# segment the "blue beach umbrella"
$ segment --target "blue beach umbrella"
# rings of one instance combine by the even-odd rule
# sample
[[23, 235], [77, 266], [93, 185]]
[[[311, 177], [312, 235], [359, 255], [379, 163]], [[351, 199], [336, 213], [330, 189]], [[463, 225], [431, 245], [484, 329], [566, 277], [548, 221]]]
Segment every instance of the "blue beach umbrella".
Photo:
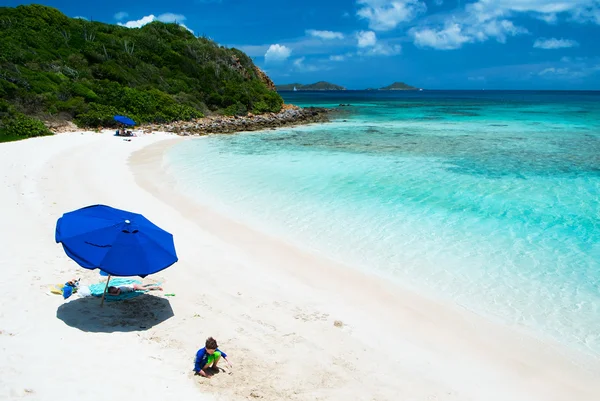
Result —
[[62, 243], [63, 248], [68, 256], [81, 266], [87, 269], [100, 269], [109, 275], [109, 281], [111, 276], [137, 276], [144, 277], [167, 268], [178, 261], [172, 235], [155, 225], [142, 215], [102, 205], [94, 205], [66, 213], [57, 221], [55, 239], [57, 243]]
[[135, 121], [125, 116], [117, 115], [115, 117], [114, 115], [114, 120], [120, 123], [127, 125], [133, 126], [136, 124]]

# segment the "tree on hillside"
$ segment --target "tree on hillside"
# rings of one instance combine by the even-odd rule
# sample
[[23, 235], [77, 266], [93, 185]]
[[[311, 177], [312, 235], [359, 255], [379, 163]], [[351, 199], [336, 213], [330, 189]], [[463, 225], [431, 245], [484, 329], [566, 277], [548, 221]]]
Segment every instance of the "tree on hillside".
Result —
[[83, 126], [111, 126], [114, 114], [125, 114], [140, 122], [168, 122], [176, 120], [188, 120], [210, 112], [232, 115], [249, 113], [279, 112], [283, 102], [280, 96], [267, 85], [265, 76], [242, 51], [223, 47], [205, 37], [196, 37], [182, 26], [155, 21], [140, 28], [133, 29], [80, 19], [69, 18], [56, 9], [39, 5], [13, 7], [0, 7], [0, 97], [9, 103], [3, 106], [7, 111], [0, 115], [0, 133], [7, 133], [8, 121], [16, 115], [43, 118], [54, 116], [70, 119]]

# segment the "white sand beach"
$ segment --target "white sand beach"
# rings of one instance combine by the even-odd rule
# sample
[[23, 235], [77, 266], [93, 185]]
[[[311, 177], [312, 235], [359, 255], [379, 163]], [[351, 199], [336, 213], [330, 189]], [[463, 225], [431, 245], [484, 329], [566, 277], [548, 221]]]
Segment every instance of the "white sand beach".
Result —
[[[498, 324], [453, 305], [430, 300], [303, 250], [234, 221], [178, 193], [162, 165], [162, 152], [182, 137], [159, 133], [124, 140], [107, 131], [100, 134], [91, 132], [73, 133], [0, 144], [0, 207], [2, 218], [0, 229], [0, 399], [56, 400], [67, 397], [93, 401], [107, 397], [134, 400], [355, 400], [599, 401], [600, 397], [600, 362], [533, 337], [525, 329]], [[80, 269], [53, 240], [56, 221], [64, 212], [99, 203], [138, 212], [173, 234], [180, 262], [143, 282], [160, 282], [166, 291], [149, 293], [127, 302], [111, 302], [100, 308], [100, 299], [72, 297], [68, 302], [48, 291], [49, 286], [80, 276], [84, 285], [102, 281], [97, 271]], [[191, 375], [194, 356], [209, 335], [216, 338], [234, 366], [208, 380]]]

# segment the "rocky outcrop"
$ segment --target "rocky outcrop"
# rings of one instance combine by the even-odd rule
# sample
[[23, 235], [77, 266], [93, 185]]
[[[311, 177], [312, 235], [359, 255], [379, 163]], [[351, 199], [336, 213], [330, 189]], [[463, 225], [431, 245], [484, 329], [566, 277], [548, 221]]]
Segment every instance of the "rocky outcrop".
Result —
[[256, 66], [255, 65], [255, 70], [258, 77], [269, 89], [275, 91], [276, 87], [274, 83], [261, 69]]
[[[133, 130], [142, 130], [147, 133], [158, 131], [171, 132], [186, 136], [192, 135], [223, 134], [270, 129], [274, 129], [279, 127], [328, 122], [330, 113], [344, 114], [338, 110], [312, 107], [302, 108], [292, 105], [284, 105], [280, 113], [269, 113], [257, 115], [249, 113], [245, 116], [228, 116], [216, 115], [190, 121], [181, 121], [162, 124], [147, 124], [136, 126]], [[83, 130], [78, 127], [70, 121], [51, 120], [43, 122], [53, 133], [78, 132]], [[100, 132], [104, 127], [97, 127], [96, 132]]]
[[246, 79], [250, 79], [248, 72], [246, 70], [241, 63], [239, 59], [236, 55], [232, 55], [231, 58], [232, 62], [229, 66], [233, 69], [235, 70]]
[[183, 121], [164, 124], [151, 124], [140, 127], [146, 131], [160, 131], [173, 132], [184, 136], [193, 135], [222, 134], [270, 129], [281, 127], [324, 122], [329, 121], [329, 113], [333, 110], [324, 108], [300, 108], [296, 106], [288, 105], [284, 105], [283, 109], [278, 113], [270, 113], [255, 115], [249, 113], [245, 116], [212, 116], [190, 121]]

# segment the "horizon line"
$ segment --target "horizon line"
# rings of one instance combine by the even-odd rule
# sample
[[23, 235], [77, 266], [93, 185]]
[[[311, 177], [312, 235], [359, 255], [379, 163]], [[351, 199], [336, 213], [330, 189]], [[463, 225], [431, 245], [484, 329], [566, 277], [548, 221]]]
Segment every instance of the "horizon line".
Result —
[[[494, 88], [468, 89], [430, 89], [422, 88], [393, 90], [379, 88], [371, 89], [366, 88], [366, 89], [321, 89], [306, 90], [300, 89], [295, 92], [334, 92], [357, 91], [364, 91], [373, 92], [377, 91], [390, 92], [410, 92], [433, 91], [514, 91], [512, 92], [519, 91], [525, 92], [542, 91], [567, 92], [600, 92], [600, 89], [498, 89]], [[294, 92], [294, 89], [284, 89], [275, 91], [288, 92]]]

